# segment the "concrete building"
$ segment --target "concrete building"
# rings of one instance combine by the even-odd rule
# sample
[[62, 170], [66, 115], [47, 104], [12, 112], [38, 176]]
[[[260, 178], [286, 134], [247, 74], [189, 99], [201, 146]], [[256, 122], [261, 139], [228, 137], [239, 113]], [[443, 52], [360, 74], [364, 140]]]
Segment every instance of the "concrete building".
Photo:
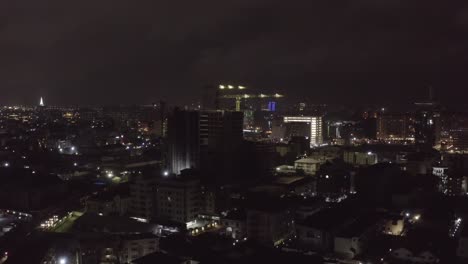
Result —
[[226, 172], [226, 175], [238, 168], [236, 164], [243, 137], [243, 113], [239, 112], [216, 110], [195, 111], [175, 110], [173, 114], [169, 119], [168, 126], [169, 154], [169, 162], [171, 173], [178, 174], [183, 170], [193, 168], [200, 169], [204, 171], [206, 175], [218, 173], [220, 169]]
[[419, 252], [413, 251], [407, 248], [397, 248], [391, 252], [391, 258], [394, 259], [401, 261], [403, 263], [419, 263], [426, 264], [439, 263], [440, 261], [441, 260], [430, 251], [423, 251]]
[[224, 229], [223, 233], [227, 236], [232, 238], [233, 239], [242, 239], [246, 237], [247, 237], [247, 215], [245, 211], [246, 210], [232, 210], [224, 217], [222, 217], [221, 221], [221, 225], [222, 225]]
[[378, 225], [378, 221], [375, 217], [371, 216], [367, 216], [356, 219], [354, 222], [341, 229], [341, 231], [336, 234], [334, 238], [334, 252], [340, 256], [348, 259], [352, 259], [361, 254], [365, 252], [368, 247], [370, 242], [377, 234]]
[[310, 146], [311, 148], [322, 145], [323, 143], [322, 119], [322, 117], [320, 116], [285, 116], [283, 121], [285, 122], [283, 123], [305, 123], [310, 126], [308, 135], [310, 142]]
[[415, 134], [415, 143], [419, 145], [424, 147], [431, 148], [436, 145], [436, 143], [440, 141], [441, 129], [440, 114], [439, 105], [430, 99], [431, 100], [424, 102], [416, 103], [417, 109], [415, 116], [414, 122]]
[[369, 152], [344, 151], [343, 158], [345, 162], [355, 166], [368, 166], [373, 165], [378, 163], [378, 156], [376, 153], [368, 151]]
[[277, 245], [292, 237], [295, 231], [293, 218], [289, 211], [278, 207], [272, 208], [270, 205], [269, 208], [261, 207], [263, 208], [252, 208], [247, 210], [247, 235], [249, 239], [258, 243], [269, 246]]
[[181, 170], [191, 168], [199, 168], [200, 164], [200, 119], [199, 112], [195, 111], [185, 111], [176, 109], [169, 118], [168, 123], [169, 160], [171, 173], [179, 174]]
[[327, 161], [326, 160], [313, 158], [307, 157], [308, 158], [303, 158], [295, 161], [294, 166], [296, 170], [300, 170], [304, 171], [305, 174], [310, 175], [315, 175], [318, 170], [322, 164], [323, 164]]
[[412, 119], [409, 114], [403, 113], [396, 113], [392, 114], [382, 114], [377, 120], [377, 139], [383, 141], [389, 142], [400, 141], [410, 141], [414, 140], [414, 135], [412, 123]]
[[153, 218], [155, 213], [156, 199], [156, 177], [152, 175], [135, 174], [130, 184], [130, 205], [129, 212], [131, 216], [149, 219]]
[[120, 263], [129, 263], [136, 259], [140, 258], [147, 255], [159, 251], [159, 237], [152, 234], [133, 234], [131, 235], [120, 236], [121, 244], [121, 248], [119, 254]]
[[85, 200], [85, 204], [86, 212], [107, 215], [118, 215], [122, 216], [128, 214], [131, 201], [128, 184], [121, 184], [116, 187], [110, 190], [105, 191], [92, 196]]
[[467, 260], [468, 262], [468, 229], [465, 224], [462, 230], [460, 236], [458, 240], [457, 255], [457, 257], [466, 262]]
[[356, 219], [357, 213], [355, 209], [352, 209], [355, 204], [350, 204], [348, 200], [323, 209], [310, 215], [304, 219], [297, 222], [296, 225], [296, 232], [299, 243], [303, 246], [315, 251], [322, 252], [332, 252], [334, 249], [334, 240], [336, 235], [345, 227], [353, 223]]
[[156, 196], [156, 214], [159, 219], [169, 220], [184, 224], [195, 220], [199, 214], [201, 209], [201, 192], [199, 180], [194, 178], [181, 176], [177, 177], [176, 176], [161, 179], [157, 181]]
[[438, 191], [446, 195], [451, 196], [464, 196], [468, 191], [468, 178], [465, 173], [466, 169], [464, 167], [464, 160], [463, 156], [448, 156], [437, 162], [433, 165], [432, 170], [432, 174], [438, 178]]
[[106, 198], [108, 197], [93, 197], [86, 200], [86, 212], [100, 213], [106, 215], [116, 214], [117, 215], [123, 215], [127, 214], [130, 206], [131, 200], [129, 196], [123, 196], [115, 195], [117, 196]]

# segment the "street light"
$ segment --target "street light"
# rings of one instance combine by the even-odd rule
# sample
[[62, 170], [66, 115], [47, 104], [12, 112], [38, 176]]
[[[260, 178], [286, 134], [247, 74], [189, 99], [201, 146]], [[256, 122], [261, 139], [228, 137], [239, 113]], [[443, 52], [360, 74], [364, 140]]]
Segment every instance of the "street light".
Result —
[[65, 257], [61, 257], [59, 260], [59, 264], [67, 264], [67, 259]]

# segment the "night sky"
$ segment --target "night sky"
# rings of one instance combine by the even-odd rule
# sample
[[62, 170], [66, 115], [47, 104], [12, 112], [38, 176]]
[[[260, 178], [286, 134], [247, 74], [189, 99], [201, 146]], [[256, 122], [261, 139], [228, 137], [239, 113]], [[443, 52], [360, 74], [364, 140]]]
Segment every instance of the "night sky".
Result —
[[441, 102], [463, 103], [466, 99], [468, 83], [468, 0], [296, 0], [292, 1], [264, 0], [207, 1], [107, 0], [1, 0], [0, 8], [0, 104], [34, 104], [43, 96], [48, 104], [93, 104], [148, 103], [161, 99], [180, 104], [196, 99], [203, 84], [228, 82], [266, 89], [281, 90], [291, 97], [309, 96], [312, 101], [328, 103], [385, 104], [409, 102], [426, 95], [427, 86], [433, 85]]

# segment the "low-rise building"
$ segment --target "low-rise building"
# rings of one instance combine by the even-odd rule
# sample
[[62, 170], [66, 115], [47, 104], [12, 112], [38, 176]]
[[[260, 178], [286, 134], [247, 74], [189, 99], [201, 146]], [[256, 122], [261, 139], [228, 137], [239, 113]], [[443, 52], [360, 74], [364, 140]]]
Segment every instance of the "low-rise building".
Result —
[[304, 172], [307, 175], [315, 175], [318, 170], [319, 170], [320, 166], [326, 162], [326, 159], [319, 159], [307, 157], [295, 161], [294, 166], [296, 170], [300, 170]]
[[138, 234], [126, 235], [121, 237], [121, 249], [119, 255], [120, 263], [129, 263], [136, 259], [140, 258], [147, 255], [155, 252], [159, 250], [159, 237], [155, 236], [156, 235], [145, 233], [147, 234]]
[[378, 227], [379, 227], [377, 218], [371, 215], [358, 218], [352, 223], [348, 225], [341, 229], [341, 231], [337, 233], [334, 239], [334, 252], [340, 256], [348, 259], [352, 259], [361, 254], [367, 249], [372, 238], [374, 238], [377, 234]]
[[249, 239], [258, 243], [269, 246], [272, 246], [280, 244], [293, 236], [295, 231], [293, 218], [291, 213], [285, 209], [271, 205], [266, 205], [259, 207], [251, 208], [247, 209], [247, 235]]
[[106, 215], [118, 215], [122, 216], [128, 214], [128, 212], [131, 200], [129, 194], [128, 184], [125, 188], [119, 188], [119, 190], [108, 191], [97, 194], [86, 199], [86, 203], [85, 207], [87, 212]]
[[224, 217], [221, 218], [221, 223], [223, 227], [224, 228], [223, 233], [229, 237], [231, 237], [234, 239], [241, 239], [246, 237], [247, 235], [247, 215], [245, 211], [246, 210], [232, 210]]
[[364, 152], [349, 151], [345, 151], [343, 155], [343, 158], [345, 162], [355, 166], [368, 166], [373, 165], [378, 163], [378, 155], [375, 153], [370, 151]]

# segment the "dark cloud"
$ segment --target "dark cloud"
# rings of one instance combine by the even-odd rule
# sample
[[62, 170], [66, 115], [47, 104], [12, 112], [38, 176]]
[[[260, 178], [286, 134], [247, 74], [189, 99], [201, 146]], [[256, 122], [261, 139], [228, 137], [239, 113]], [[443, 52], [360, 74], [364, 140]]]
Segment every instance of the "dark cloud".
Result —
[[42, 94], [50, 103], [73, 104], [145, 103], [162, 98], [178, 103], [185, 102], [198, 95], [200, 86], [221, 81], [244, 83], [261, 88], [282, 89], [292, 96], [309, 96], [318, 102], [331, 102], [382, 103], [405, 102], [416, 99], [430, 84], [437, 89], [442, 100], [449, 102], [460, 102], [468, 81], [465, 72], [468, 62], [468, 4], [463, 1], [416, 0], [412, 1], [395, 0], [313, 1], [299, 0], [288, 3], [277, 0], [197, 1], [101, 0], [65, 1], [5, 0], [0, 2], [0, 103], [32, 103]]

